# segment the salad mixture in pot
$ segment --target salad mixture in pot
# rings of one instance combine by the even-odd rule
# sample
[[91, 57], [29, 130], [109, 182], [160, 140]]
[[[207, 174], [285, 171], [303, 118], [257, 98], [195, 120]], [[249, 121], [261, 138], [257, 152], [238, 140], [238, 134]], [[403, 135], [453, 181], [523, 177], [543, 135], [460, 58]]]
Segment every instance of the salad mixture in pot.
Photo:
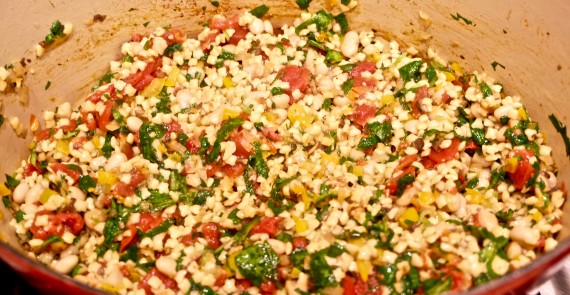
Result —
[[262, 6], [234, 17], [214, 16], [194, 40], [177, 28], [161, 27], [149, 35], [136, 34], [121, 47], [122, 59], [110, 62], [110, 69], [76, 109], [68, 102], [44, 113], [45, 129], [37, 132], [30, 146], [30, 155], [0, 189], [15, 216], [11, 222], [30, 256], [81, 282], [115, 294], [316, 294], [433, 294], [470, 289], [527, 264], [542, 253], [555, 248], [566, 191], [557, 179], [551, 151], [537, 123], [531, 120], [519, 97], [506, 95], [500, 84], [484, 73], [466, 73], [458, 63], [446, 63], [431, 50], [421, 57], [414, 48], [403, 49], [396, 41], [387, 42], [370, 31], [351, 31], [344, 14], [305, 13], [292, 24], [278, 29], [262, 18], [268, 7]]

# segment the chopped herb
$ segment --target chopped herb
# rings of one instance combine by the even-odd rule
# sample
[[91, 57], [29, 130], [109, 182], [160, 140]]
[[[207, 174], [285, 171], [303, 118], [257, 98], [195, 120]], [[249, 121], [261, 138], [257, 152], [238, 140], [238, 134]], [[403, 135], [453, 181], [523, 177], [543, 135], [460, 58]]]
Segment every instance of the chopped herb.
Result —
[[251, 10], [250, 9], [250, 13], [258, 18], [260, 18], [264, 16], [269, 10], [269, 7], [263, 4]]
[[398, 179], [397, 182], [397, 187], [396, 194], [397, 196], [401, 196], [408, 185], [413, 183], [415, 180], [414, 174], [408, 173]]
[[279, 263], [279, 257], [268, 243], [257, 244], [250, 246], [241, 251], [235, 258], [235, 263], [241, 275], [242, 275], [256, 286], [260, 286], [261, 283], [269, 280], [276, 281], [277, 279], [277, 267]]
[[225, 60], [234, 60], [235, 58], [235, 54], [232, 53], [224, 50], [219, 56], [218, 54], [218, 58]]
[[496, 67], [499, 66], [504, 69], [505, 69], [505, 66], [500, 63], [496, 61], [493, 61], [491, 65], [492, 65], [493, 70], [496, 70]]
[[12, 208], [12, 204], [10, 198], [7, 196], [3, 197], [2, 198], [2, 202], [3, 204], [6, 209], [10, 209]]
[[171, 198], [169, 194], [165, 193], [161, 193], [160, 194], [158, 190], [148, 190], [150, 191], [150, 195], [146, 200], [147, 202], [151, 204], [152, 210], [150, 211], [157, 212], [161, 211], [164, 209], [168, 207], [172, 206], [176, 204], [176, 201]]
[[235, 208], [228, 214], [228, 218], [233, 221], [234, 224], [239, 224], [243, 221], [237, 216], [237, 213], [240, 211], [236, 208]]
[[499, 168], [494, 170], [493, 170], [491, 174], [491, 178], [489, 188], [493, 188], [497, 186], [499, 182], [501, 182], [505, 181], [505, 178], [506, 174], [502, 167]]
[[352, 88], [354, 84], [354, 78], [350, 78], [343, 83], [342, 88], [345, 95], [347, 95], [350, 91]]
[[255, 166], [257, 173], [265, 178], [268, 178], [268, 174], [269, 170], [267, 163], [263, 157], [261, 150], [261, 144], [257, 141], [253, 143], [255, 150], [252, 156], [254, 160]]
[[326, 64], [329, 65], [337, 64], [343, 60], [343, 57], [341, 53], [337, 51], [333, 50], [328, 50], [326, 55], [325, 60]]
[[98, 82], [92, 89], [93, 90], [97, 89], [98, 88], [103, 85], [105, 85], [111, 82], [114, 77], [114, 73], [113, 73], [109, 71], [101, 77], [101, 78]]
[[18, 210], [15, 215], [15, 218], [17, 222], [20, 222], [24, 220], [24, 212], [20, 210]]
[[172, 57], [173, 53], [178, 51], [182, 51], [183, 48], [181, 44], [176, 42], [168, 46], [164, 51], [164, 55], [167, 56]]
[[413, 79], [416, 81], [420, 78], [420, 69], [423, 65], [423, 61], [419, 60], [417, 60], [409, 63], [400, 68], [399, 71], [401, 78], [406, 82], [411, 81], [409, 80]]
[[80, 179], [78, 185], [80, 189], [87, 193], [91, 191], [89, 190], [96, 187], [96, 182], [93, 178], [88, 175], [82, 175]]
[[233, 130], [239, 127], [244, 123], [244, 119], [237, 117], [235, 118], [231, 118], [222, 122], [220, 129], [218, 130], [216, 140], [210, 153], [206, 157], [206, 162], [211, 163], [216, 161], [219, 155], [221, 147], [221, 142], [225, 140]]
[[0, 114], [0, 128], [4, 123], [4, 116]]
[[493, 95], [492, 91], [488, 85], [484, 82], [481, 82], [480, 87], [480, 89], [483, 94], [484, 98], [488, 97]]
[[51, 81], [48, 80], [45, 85], [44, 90], [45, 90], [49, 89], [51, 85]]
[[111, 141], [112, 137], [113, 137], [111, 133], [107, 133], [103, 147], [101, 148], [101, 152], [102, 150], [104, 157], [108, 159], [111, 155], [114, 149], [113, 148], [111, 145]]
[[271, 94], [275, 96], [275, 95], [279, 95], [284, 93], [284, 89], [279, 87], [273, 87], [271, 90]]
[[[338, 14], [340, 15], [335, 16], [335, 20], [339, 25], [341, 29], [341, 34], [345, 34], [348, 30], [349, 28], [348, 21], [345, 14], [343, 13]], [[350, 1], [351, 0], [347, 1], [350, 2]]]
[[295, 175], [289, 178], [282, 178], [278, 177], [273, 184], [273, 186], [270, 192], [270, 200], [268, 200], [268, 206], [276, 216], [288, 208], [283, 205], [282, 199], [283, 199], [282, 191], [283, 187], [298, 177], [298, 175]]
[[130, 260], [136, 263], [138, 260], [138, 252], [139, 250], [137, 245], [135, 244], [127, 248], [126, 252], [121, 256], [120, 257], [120, 261], [121, 261], [125, 262]]
[[431, 88], [434, 85], [437, 80], [437, 73], [435, 69], [431, 66], [427, 68], [425, 72], [425, 75], [428, 80], [428, 82]]
[[316, 288], [320, 289], [328, 287], [333, 287], [338, 284], [335, 278], [332, 267], [328, 265], [325, 256], [331, 256], [327, 254], [329, 253], [328, 248], [316, 252], [311, 255], [309, 274], [311, 278], [311, 280], [314, 284]]
[[146, 122], [141, 125], [139, 130], [140, 144], [141, 152], [144, 158], [154, 163], [159, 163], [159, 160], [156, 154], [155, 148], [152, 145], [153, 141], [156, 139], [162, 138], [166, 132], [166, 126], [155, 124], [151, 124]]
[[292, 235], [289, 234], [285, 232], [280, 232], [280, 233], [276, 235], [276, 239], [285, 243], [290, 242], [292, 242], [293, 238]]
[[351, 71], [358, 65], [355, 64], [343, 64], [345, 65], [340, 65], [339, 67], [342, 71], [347, 73]]
[[471, 128], [472, 138], [473, 140], [477, 145], [482, 146], [488, 144], [489, 144], [489, 140], [485, 138], [485, 130], [481, 128]]
[[301, 30], [305, 29], [306, 28], [310, 25], [315, 23], [319, 32], [325, 31], [329, 29], [329, 26], [333, 19], [334, 19], [332, 15], [328, 13], [323, 10], [321, 10], [317, 12], [317, 13], [314, 17], [304, 22], [298, 26], [296, 28], [294, 33], [299, 34]]
[[49, 235], [40, 246], [42, 248], [44, 248], [54, 243], [61, 242], [63, 242], [63, 240], [60, 236], [54, 235]]
[[63, 31], [64, 27], [58, 19], [51, 24], [50, 29], [50, 33], [47, 34], [44, 39], [44, 43], [45, 45], [49, 45], [53, 44], [58, 37], [62, 37], [65, 36]]
[[322, 106], [320, 107], [324, 110], [329, 110], [332, 104], [332, 99], [330, 98], [326, 98], [323, 102]]
[[5, 174], [6, 179], [5, 184], [8, 189], [12, 190], [19, 185], [20, 181], [17, 180], [13, 177], [7, 174]]
[[350, 4], [351, 0], [341, 0], [341, 4], [346, 6]]
[[441, 294], [450, 289], [451, 289], [452, 283], [452, 278], [449, 277], [443, 280], [429, 279], [425, 281], [424, 282], [424, 294], [427, 295], [436, 295]]
[[564, 141], [567, 156], [570, 157], [570, 139], [568, 136], [567, 131], [567, 127], [558, 120], [554, 114], [550, 114], [548, 117], [551, 122], [558, 133], [560, 133]]
[[466, 187], [466, 188], [473, 189], [478, 185], [479, 181], [480, 180], [476, 177], [472, 179], [467, 182]]
[[219, 7], [220, 5], [219, 1], [215, 0], [212, 0], [210, 3], [215, 7]]
[[458, 21], [462, 21], [466, 23], [464, 24], [470, 25], [474, 25], [472, 21], [464, 17], [458, 13], [456, 13], [456, 15], [451, 14], [451, 16], [454, 20]]
[[170, 227], [174, 224], [173, 220], [169, 219], [163, 222], [158, 226], [141, 235], [143, 238], [146, 237], [153, 237], [161, 233], [167, 232]]
[[309, 5], [312, 1], [313, 0], [297, 0], [295, 1], [296, 3], [299, 7], [299, 8], [303, 9], [307, 9]]

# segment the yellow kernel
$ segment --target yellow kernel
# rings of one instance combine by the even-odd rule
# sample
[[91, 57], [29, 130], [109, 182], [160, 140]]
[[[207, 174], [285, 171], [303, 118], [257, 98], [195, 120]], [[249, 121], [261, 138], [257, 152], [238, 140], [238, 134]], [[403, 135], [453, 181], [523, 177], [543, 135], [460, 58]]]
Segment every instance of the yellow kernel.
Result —
[[425, 206], [431, 205], [431, 204], [435, 202], [435, 198], [433, 193], [431, 192], [420, 192], [418, 195], [419, 200], [422, 205]]
[[402, 214], [399, 219], [400, 224], [404, 227], [408, 226], [410, 222], [415, 223], [419, 221], [419, 216], [417, 211], [414, 207], [410, 207], [405, 210]]
[[225, 120], [232, 118], [238, 117], [241, 114], [239, 113], [241, 112], [237, 111], [231, 109], [225, 108], [224, 109], [222, 113], [222, 119]]
[[1, 183], [0, 184], [0, 196], [6, 196], [11, 194], [11, 190], [7, 188], [5, 184]]
[[163, 88], [165, 84], [165, 79], [163, 78], [156, 78], [152, 80], [150, 84], [143, 89], [139, 94], [145, 97], [155, 97], [159, 95]]
[[99, 169], [97, 176], [98, 182], [102, 184], [110, 185], [114, 185], [118, 180], [118, 176], [113, 173], [100, 170]]
[[362, 177], [364, 174], [364, 167], [359, 165], [355, 166], [354, 165], [352, 172], [355, 176], [360, 177]]
[[471, 188], [466, 188], [466, 192], [465, 195], [466, 199], [469, 203], [476, 204], [482, 204], [484, 200], [484, 197], [482, 193], [476, 190], [470, 189]]
[[363, 281], [366, 282], [368, 279], [368, 277], [372, 270], [372, 265], [370, 261], [366, 260], [358, 260], [356, 261], [357, 269]]
[[298, 218], [299, 217], [293, 216], [293, 220], [295, 221], [295, 228], [297, 233], [301, 233], [306, 231], [307, 229], [308, 231], [308, 223], [306, 220]]
[[175, 86], [178, 80], [178, 77], [181, 71], [178, 67], [173, 67], [164, 84], [164, 86], [172, 87]]
[[388, 104], [392, 103], [395, 99], [394, 95], [388, 94], [390, 95], [384, 95], [381, 99], [381, 103], [384, 104]]
[[227, 88], [231, 88], [235, 86], [234, 82], [233, 81], [230, 77], [224, 77], [223, 82], [224, 87]]

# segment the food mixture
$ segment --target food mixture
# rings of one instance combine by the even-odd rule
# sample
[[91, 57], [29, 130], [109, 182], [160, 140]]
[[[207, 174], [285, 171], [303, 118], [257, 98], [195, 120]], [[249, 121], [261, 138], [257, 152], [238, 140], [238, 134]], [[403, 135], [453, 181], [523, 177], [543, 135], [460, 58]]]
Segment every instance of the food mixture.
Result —
[[234, 17], [214, 16], [194, 40], [177, 28], [161, 27], [149, 35], [136, 34], [121, 47], [122, 59], [110, 62], [110, 69], [76, 109], [67, 102], [44, 114], [45, 129], [36, 133], [30, 148], [30, 155], [0, 189], [14, 213], [12, 223], [28, 254], [61, 273], [99, 289], [118, 294], [316, 294], [433, 294], [470, 289], [523, 266], [558, 244], [554, 237], [560, 230], [565, 188], [557, 179], [551, 152], [537, 123], [531, 120], [519, 97], [506, 95], [501, 85], [484, 73], [465, 73], [460, 64], [446, 62], [429, 50], [423, 60], [413, 48], [404, 49], [395, 41], [388, 42], [369, 31], [351, 31], [344, 14], [305, 13], [292, 24], [277, 28], [260, 18], [267, 8], [263, 6]]

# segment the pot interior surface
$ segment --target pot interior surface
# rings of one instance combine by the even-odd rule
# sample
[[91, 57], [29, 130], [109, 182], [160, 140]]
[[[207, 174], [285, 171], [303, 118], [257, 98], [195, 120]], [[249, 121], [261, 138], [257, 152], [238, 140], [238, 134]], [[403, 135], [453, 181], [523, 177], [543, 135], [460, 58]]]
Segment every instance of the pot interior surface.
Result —
[[[554, 149], [554, 157], [559, 169], [558, 179], [570, 180], [570, 169], [563, 142], [547, 118], [552, 113], [563, 122], [569, 123], [570, 103], [564, 95], [570, 82], [570, 27], [566, 24], [570, 9], [570, 3], [563, 0], [554, 0], [545, 5], [541, 1], [519, 0], [491, 1], [401, 1], [361, 0], [355, 9], [347, 14], [351, 28], [371, 29], [387, 39], [394, 39], [423, 51], [432, 47], [446, 60], [459, 62], [467, 71], [487, 72], [503, 85], [508, 94], [521, 96], [530, 114], [548, 134], [548, 142]], [[95, 83], [108, 69], [110, 60], [120, 59], [120, 43], [127, 41], [134, 32], [151, 33], [155, 27], [170, 24], [174, 27], [180, 27], [194, 37], [201, 28], [201, 24], [217, 13], [229, 15], [264, 4], [270, 7], [269, 18], [276, 24], [289, 21], [301, 13], [293, 1], [278, 0], [274, 1], [220, 1], [220, 7], [215, 7], [208, 1], [83, 1], [25, 1], [4, 2], [0, 15], [3, 24], [0, 28], [0, 65], [24, 58], [27, 72], [23, 83], [28, 87], [29, 103], [19, 103], [22, 93], [3, 95], [3, 113], [7, 121], [0, 130], [3, 157], [0, 159], [2, 174], [10, 174], [27, 155], [32, 136], [29, 129], [25, 138], [17, 137], [10, 127], [9, 118], [17, 115], [28, 129], [30, 113], [39, 117], [43, 127], [42, 111], [53, 109], [64, 101], [77, 102], [84, 98]], [[34, 45], [45, 37], [53, 20], [74, 23], [74, 32], [68, 40], [39, 59], [35, 57]], [[10, 213], [1, 205], [3, 214], [0, 230], [2, 241], [16, 249], [21, 248], [9, 223]], [[570, 218], [563, 219], [564, 229], [559, 236], [561, 248], [570, 249], [568, 238]], [[310, 11], [332, 8], [322, 1], [313, 1]], [[453, 18], [459, 14], [472, 21], [471, 25]], [[96, 14], [105, 15], [104, 22], [91, 22]], [[420, 10], [429, 16], [429, 25], [419, 17]], [[516, 278], [532, 271], [531, 267], [510, 277]], [[567, 252], [559, 249], [557, 260]], [[493, 68], [493, 61], [505, 66]], [[507, 280], [499, 280], [492, 284], [505, 284]], [[44, 88], [48, 80], [52, 83], [48, 90]], [[565, 216], [570, 207], [565, 205]], [[544, 263], [543, 259], [534, 264]]]

